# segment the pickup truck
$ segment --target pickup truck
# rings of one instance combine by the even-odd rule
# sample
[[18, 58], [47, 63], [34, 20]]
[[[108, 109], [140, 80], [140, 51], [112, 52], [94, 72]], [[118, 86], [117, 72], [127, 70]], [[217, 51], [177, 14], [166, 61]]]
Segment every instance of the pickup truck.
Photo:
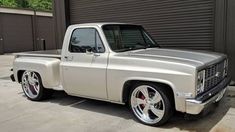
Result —
[[62, 50], [40, 51], [27, 52], [15, 54], [15, 58], [13, 64], [13, 72], [11, 79], [21, 83], [23, 91], [27, 98], [33, 101], [38, 101], [50, 97], [54, 90], [63, 90], [69, 95], [82, 97], [121, 104], [128, 104], [134, 116], [141, 122], [148, 125], [157, 126], [166, 123], [176, 110], [188, 114], [197, 115], [208, 109], [212, 105], [220, 101], [223, 96], [230, 81], [227, 71], [228, 67], [228, 60], [226, 55], [218, 53], [204, 51], [186, 50], [168, 49], [160, 47], [141, 25], [118, 23], [88, 23], [69, 26], [65, 35]]

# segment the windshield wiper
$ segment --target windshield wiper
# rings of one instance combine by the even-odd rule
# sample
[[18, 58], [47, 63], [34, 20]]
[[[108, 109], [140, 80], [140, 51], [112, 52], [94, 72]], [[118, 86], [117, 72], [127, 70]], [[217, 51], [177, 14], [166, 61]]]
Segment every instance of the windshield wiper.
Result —
[[138, 42], [137, 44], [136, 42], [136, 45], [141, 46], [145, 48], [147, 48], [147, 44], [146, 43], [142, 43]]
[[157, 47], [160, 48], [160, 46], [158, 45], [148, 45], [148, 48], [153, 48]]
[[122, 49], [114, 50], [118, 52], [123, 52], [128, 51], [142, 49], [146, 49], [146, 47], [137, 47], [133, 46], [131, 47], [127, 47]]
[[133, 50], [130, 48], [125, 48], [116, 50], [114, 51], [118, 52], [123, 52]]
[[137, 43], [137, 44], [145, 47], [146, 48], [153, 48], [157, 47], [160, 48], [160, 46], [156, 44], [152, 44], [144, 43]]

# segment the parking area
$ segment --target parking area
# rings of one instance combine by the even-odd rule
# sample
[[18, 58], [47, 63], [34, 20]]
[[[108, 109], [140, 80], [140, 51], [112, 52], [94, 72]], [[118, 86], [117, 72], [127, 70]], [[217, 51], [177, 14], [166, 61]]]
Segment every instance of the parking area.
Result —
[[224, 98], [221, 101], [220, 105], [206, 116], [194, 117], [188, 117], [181, 113], [176, 113], [170, 121], [166, 125], [159, 127], [152, 127], [143, 125], [133, 118], [133, 117], [126, 106], [104, 102], [69, 96], [62, 92], [55, 92], [51, 99], [40, 102], [34, 102], [27, 100], [23, 93], [20, 84], [11, 82], [9, 76], [11, 74], [10, 70], [14, 56], [10, 55], [2, 55], [0, 58], [0, 131], [7, 132], [13, 132], [22, 131], [26, 132], [31, 131], [37, 132], [38, 131], [49, 131], [51, 132], [56, 131], [61, 132], [59, 131], [98, 132], [115, 132], [152, 131], [214, 131], [218, 132], [235, 131], [235, 87], [229, 87]]

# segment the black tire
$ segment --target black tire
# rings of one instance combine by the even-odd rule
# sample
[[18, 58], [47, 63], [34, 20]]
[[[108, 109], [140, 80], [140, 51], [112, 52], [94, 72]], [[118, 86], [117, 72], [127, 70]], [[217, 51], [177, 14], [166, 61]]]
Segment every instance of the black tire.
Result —
[[[52, 89], [48, 89], [43, 86], [41, 77], [37, 72], [29, 71], [25, 71], [22, 75], [21, 81], [22, 89], [26, 97], [30, 100], [35, 101], [39, 101], [47, 99], [51, 97], [54, 91]], [[35, 73], [35, 74], [38, 78], [38, 83], [39, 81], [38, 85], [39, 87], [38, 94], [34, 97], [30, 97], [26, 92], [24, 88], [23, 83], [24, 76], [26, 73], [27, 72]], [[29, 82], [28, 79], [27, 81]]]
[[[168, 97], [170, 96], [165, 87], [161, 85], [157, 85], [153, 83], [143, 82], [139, 83], [137, 83], [132, 86], [130, 92], [129, 96], [129, 100], [128, 103], [133, 115], [134, 115], [137, 120], [146, 125], [153, 126], [160, 126], [166, 123], [172, 116], [174, 112], [173, 106], [172, 97]], [[143, 85], [147, 85], [153, 88], [157, 91], [159, 92], [162, 97], [163, 101], [165, 105], [165, 111], [163, 116], [161, 120], [153, 124], [151, 123], [144, 122], [144, 121], [139, 119], [132, 108], [131, 103], [131, 98], [133, 91], [138, 87]]]

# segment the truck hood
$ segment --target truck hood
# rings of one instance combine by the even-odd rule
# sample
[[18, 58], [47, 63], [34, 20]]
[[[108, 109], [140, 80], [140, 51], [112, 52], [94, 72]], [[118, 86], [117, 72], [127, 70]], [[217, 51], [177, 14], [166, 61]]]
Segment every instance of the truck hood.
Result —
[[205, 51], [179, 50], [173, 49], [155, 48], [148, 48], [150, 49], [138, 50], [129, 52], [129, 55], [133, 57], [138, 57], [142, 58], [155, 59], [167, 61], [171, 62], [172, 61], [177, 63], [181, 63], [186, 64], [197, 67], [205, 65], [208, 65], [216, 62], [223, 58], [227, 57], [223, 54], [212, 52]]

